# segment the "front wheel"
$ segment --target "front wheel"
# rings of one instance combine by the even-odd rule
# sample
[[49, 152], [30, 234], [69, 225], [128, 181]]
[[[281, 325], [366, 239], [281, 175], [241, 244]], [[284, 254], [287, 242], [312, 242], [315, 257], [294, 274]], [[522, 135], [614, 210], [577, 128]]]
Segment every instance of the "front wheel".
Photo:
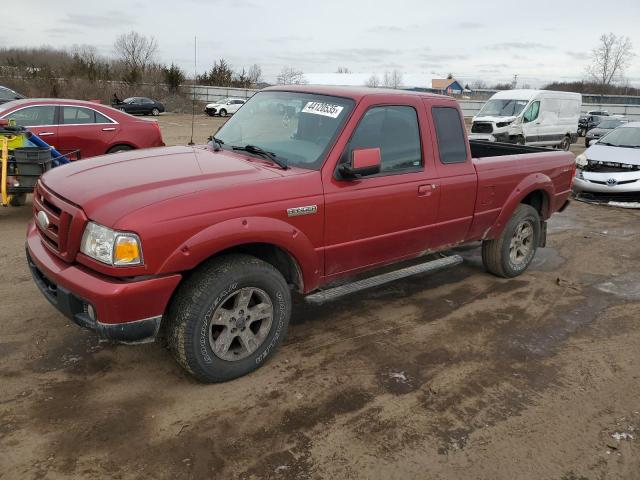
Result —
[[153, 108], [151, 113], [152, 113], [153, 116], [159, 116], [160, 114], [160, 112], [158, 108]]
[[515, 277], [523, 273], [532, 261], [540, 241], [541, 227], [539, 214], [533, 207], [521, 203], [517, 208], [501, 234], [497, 239], [482, 241], [482, 260], [486, 269], [495, 275], [507, 278]]
[[228, 255], [213, 260], [202, 266], [183, 284], [173, 300], [168, 313], [168, 343], [178, 363], [199, 380], [205, 382], [221, 382], [233, 379], [247, 374], [263, 365], [279, 346], [286, 332], [291, 312], [291, 296], [287, 283], [278, 270], [268, 263], [249, 255]]
[[220, 116], [222, 117], [226, 117], [227, 113], [228, 112], [224, 109], [221, 109], [219, 113]]
[[559, 148], [565, 151], [569, 151], [571, 143], [570, 137], [569, 136], [565, 136], [562, 140], [559, 145]]

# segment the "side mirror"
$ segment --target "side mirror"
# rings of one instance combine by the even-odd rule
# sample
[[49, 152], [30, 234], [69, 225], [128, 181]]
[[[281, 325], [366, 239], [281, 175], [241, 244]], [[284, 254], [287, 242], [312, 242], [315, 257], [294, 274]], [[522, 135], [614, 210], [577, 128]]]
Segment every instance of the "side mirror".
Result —
[[348, 179], [352, 179], [364, 176], [376, 174], [380, 172], [381, 164], [381, 155], [380, 148], [364, 148], [360, 149], [354, 149], [351, 153], [351, 162], [349, 163], [342, 164], [339, 169], [342, 176]]

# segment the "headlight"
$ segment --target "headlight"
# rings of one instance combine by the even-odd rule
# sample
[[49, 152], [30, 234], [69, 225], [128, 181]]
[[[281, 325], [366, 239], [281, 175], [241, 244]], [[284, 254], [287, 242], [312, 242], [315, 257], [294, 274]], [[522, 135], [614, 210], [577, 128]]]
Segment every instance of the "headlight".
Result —
[[576, 157], [576, 165], [581, 168], [582, 168], [588, 165], [588, 160], [585, 154], [583, 153]]
[[512, 120], [513, 121], [498, 122], [497, 121], [496, 126], [500, 128], [505, 127], [509, 125], [514, 121]]
[[86, 255], [108, 265], [119, 266], [127, 266], [138, 265], [143, 264], [142, 251], [139, 237], [134, 233], [116, 231], [93, 222], [89, 222], [86, 227], [82, 238], [80, 251]]

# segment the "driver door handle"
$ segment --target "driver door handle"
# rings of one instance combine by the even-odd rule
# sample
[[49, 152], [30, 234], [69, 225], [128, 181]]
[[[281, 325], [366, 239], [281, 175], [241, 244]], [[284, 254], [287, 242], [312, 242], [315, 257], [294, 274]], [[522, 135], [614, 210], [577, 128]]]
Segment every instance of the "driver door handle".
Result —
[[54, 132], [43, 132], [36, 135], [40, 136], [49, 136], [54, 135]]
[[429, 196], [438, 188], [438, 184], [426, 184], [424, 185], [420, 185], [418, 188], [418, 196]]
[[102, 131], [115, 131], [115, 127], [106, 127], [108, 128], [103, 128]]

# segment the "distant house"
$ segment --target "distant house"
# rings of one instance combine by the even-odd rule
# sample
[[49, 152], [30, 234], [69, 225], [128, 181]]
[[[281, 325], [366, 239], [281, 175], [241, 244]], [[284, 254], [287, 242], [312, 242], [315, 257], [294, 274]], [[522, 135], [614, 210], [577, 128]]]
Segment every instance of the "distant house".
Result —
[[442, 94], [451, 95], [458, 95], [463, 93], [464, 88], [456, 79], [452, 78], [445, 79], [432, 79], [432, 89]]

